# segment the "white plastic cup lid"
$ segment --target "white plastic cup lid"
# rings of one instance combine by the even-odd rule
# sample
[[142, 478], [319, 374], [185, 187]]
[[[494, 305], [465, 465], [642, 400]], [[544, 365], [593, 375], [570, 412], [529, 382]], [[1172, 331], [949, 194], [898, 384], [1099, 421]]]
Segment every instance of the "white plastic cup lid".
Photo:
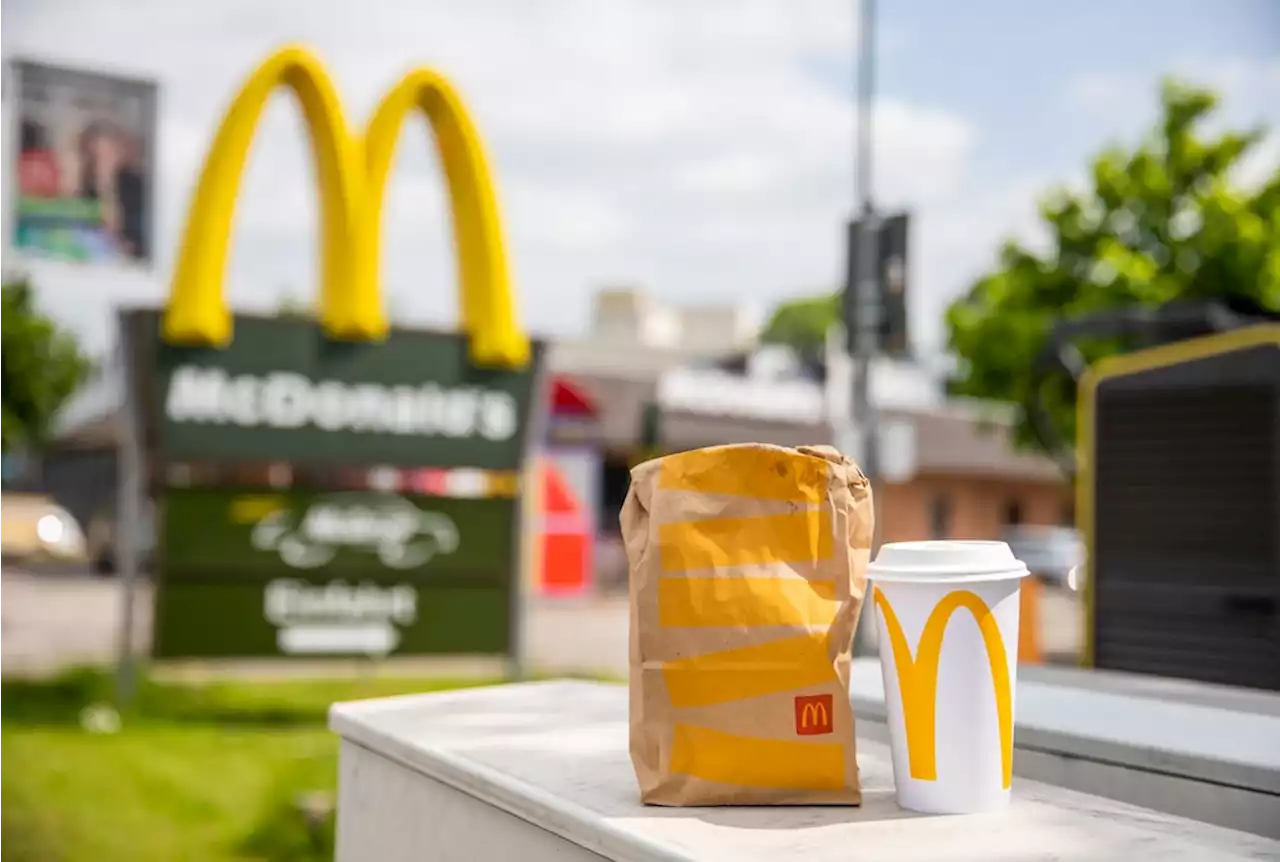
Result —
[[1018, 560], [1005, 542], [994, 541], [935, 540], [884, 544], [868, 569], [868, 576], [874, 580], [888, 582], [937, 582], [1001, 580], [1024, 577], [1029, 573], [1026, 565]]

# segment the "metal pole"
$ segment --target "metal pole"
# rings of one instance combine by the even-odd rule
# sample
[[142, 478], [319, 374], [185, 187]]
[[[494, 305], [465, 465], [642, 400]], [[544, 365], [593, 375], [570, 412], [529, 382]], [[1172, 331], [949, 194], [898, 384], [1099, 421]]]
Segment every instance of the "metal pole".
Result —
[[21, 124], [22, 74], [20, 64], [6, 61], [3, 65], [3, 151], [4, 155], [2, 201], [0, 208], [2, 219], [4, 276], [5, 280], [19, 274], [15, 256], [16, 244], [18, 189], [18, 166], [21, 153]]
[[874, 32], [875, 0], [859, 0], [858, 39], [858, 59], [856, 71], [858, 127], [855, 172], [855, 190], [859, 203], [856, 281], [845, 288], [855, 290], [857, 331], [848, 334], [850, 351], [854, 359], [854, 370], [852, 400], [853, 418], [861, 442], [860, 465], [866, 476], [875, 484], [879, 478], [879, 444], [877, 411], [870, 394], [872, 361], [877, 351], [878, 329], [882, 312], [878, 286], [878, 250], [879, 224], [874, 209], [872, 184], [874, 69]]
[[142, 480], [142, 461], [137, 412], [138, 400], [133, 372], [131, 321], [128, 311], [121, 309], [118, 314], [118, 359], [120, 366], [122, 395], [120, 412], [121, 424], [118, 447], [118, 492], [115, 545], [117, 566], [122, 588], [122, 605], [117, 682], [117, 707], [123, 711], [134, 697], [135, 685], [133, 634], [138, 576], [137, 539], [140, 532]]
[[[0, 231], [3, 235], [0, 255], [3, 265], [0, 269], [0, 277], [5, 281], [24, 278], [29, 274], [17, 243], [19, 188], [20, 179], [19, 170], [22, 144], [21, 121], [23, 91], [22, 76], [22, 62], [3, 62], [2, 103], [3, 164], [0, 185]], [[31, 487], [39, 488], [42, 480], [43, 458], [23, 443], [16, 452], [17, 471], [16, 478], [23, 488]]]
[[540, 457], [544, 447], [550, 415], [550, 373], [545, 353], [535, 344], [534, 376], [531, 386], [530, 404], [523, 446], [520, 482], [513, 525], [514, 541], [512, 583], [509, 605], [507, 674], [513, 680], [523, 680], [528, 669], [528, 629], [525, 618], [537, 597], [533, 584], [539, 559], [537, 546], [539, 506], [541, 491]]
[[[853, 325], [846, 334], [846, 344], [852, 363], [852, 426], [860, 443], [858, 455], [859, 465], [872, 484], [876, 527], [880, 526], [879, 450], [878, 419], [870, 391], [872, 361], [876, 353], [881, 311], [878, 285], [879, 253], [879, 223], [875, 213], [872, 187], [873, 165], [874, 32], [875, 0], [857, 0], [859, 13], [855, 18], [858, 30], [858, 58], [854, 65], [857, 100], [857, 131], [854, 172], [857, 207], [849, 251], [856, 264], [847, 275], [845, 308], [852, 311]], [[873, 614], [862, 614], [853, 646], [854, 655], [875, 654]], [[877, 547], [873, 531], [872, 552]]]

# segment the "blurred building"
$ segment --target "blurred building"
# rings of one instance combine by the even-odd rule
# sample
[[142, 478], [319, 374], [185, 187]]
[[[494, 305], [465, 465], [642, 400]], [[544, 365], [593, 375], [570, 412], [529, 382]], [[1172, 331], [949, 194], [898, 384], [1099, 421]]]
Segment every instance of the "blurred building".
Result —
[[117, 446], [122, 427], [119, 408], [123, 402], [124, 386], [118, 350], [113, 350], [94, 370], [93, 375], [67, 404], [58, 418], [55, 441], [41, 461], [40, 485], [72, 514], [87, 533], [94, 518], [106, 517], [105, 512], [113, 511], [119, 474], [117, 467]]
[[[599, 583], [626, 580], [618, 523], [632, 465], [651, 454], [734, 442], [762, 442], [788, 446], [837, 442], [831, 418], [849, 415], [852, 367], [834, 341], [822, 358], [800, 358], [784, 347], [756, 343], [763, 316], [738, 306], [676, 306], [634, 289], [606, 289], [596, 294], [591, 327], [583, 337], [553, 341], [549, 349], [550, 405], [544, 452], [558, 475], [558, 491], [581, 516], [552, 518], [543, 529], [551, 536], [567, 522], [575, 534], [586, 524], [597, 540], [587, 551]], [[946, 368], [915, 359], [881, 357], [872, 365], [871, 394], [881, 411], [886, 431], [884, 482], [879, 494], [880, 541], [941, 537], [997, 539], [1009, 526], [1072, 524], [1071, 490], [1051, 460], [1014, 451], [1008, 442], [1013, 413], [1009, 406], [960, 400], [945, 396]], [[43, 468], [48, 490], [83, 523], [114, 500], [116, 438], [121, 390], [117, 366], [109, 363], [64, 413], [60, 443]], [[570, 547], [569, 539], [549, 540]]]
[[[892, 428], [905, 454], [890, 459], [909, 462], [889, 473], [880, 497], [881, 541], [931, 537], [998, 538], [1004, 527], [1022, 524], [1072, 524], [1071, 493], [1056, 465], [1046, 458], [1015, 452], [1009, 444], [1010, 411], [989, 405], [939, 399], [937, 404], [885, 397], [880, 404], [885, 425]], [[602, 527], [612, 529], [625, 496], [628, 470], [646, 451], [642, 446], [644, 409], [654, 402], [660, 427], [659, 450], [674, 451], [724, 443], [762, 442], [788, 446], [834, 442], [833, 428], [825, 413], [822, 382], [802, 378], [760, 379], [736, 371], [701, 367], [675, 367], [648, 380], [574, 373], [574, 384], [590, 395], [600, 418], [603, 464]], [[898, 370], [890, 366], [882, 369], [880, 389], [895, 392], [889, 385]]]
[[[852, 371], [850, 360], [833, 342], [822, 359], [802, 358], [782, 346], [757, 344], [760, 318], [735, 308], [671, 308], [637, 291], [607, 291], [598, 294], [592, 330], [582, 339], [554, 344], [549, 362], [556, 379], [567, 382], [591, 404], [600, 459], [597, 567], [604, 583], [626, 578], [617, 524], [633, 464], [655, 451], [675, 451], [723, 443], [762, 442], [788, 446], [837, 442], [831, 418], [849, 414]], [[943, 537], [998, 539], [1009, 526], [1073, 524], [1072, 493], [1057, 466], [1047, 458], [1016, 452], [1009, 443], [1013, 412], [1008, 406], [948, 398], [945, 394], [946, 368], [911, 359], [882, 357], [872, 365], [871, 392], [886, 426], [885, 479], [879, 494], [880, 541]]]
[[552, 345], [549, 362], [553, 372], [571, 374], [577, 373], [651, 380], [655, 374], [683, 364], [722, 356], [749, 348], [755, 344], [764, 319], [758, 310], [736, 305], [675, 305], [663, 302], [637, 288], [607, 288], [596, 292], [590, 327], [584, 338], [556, 340]]

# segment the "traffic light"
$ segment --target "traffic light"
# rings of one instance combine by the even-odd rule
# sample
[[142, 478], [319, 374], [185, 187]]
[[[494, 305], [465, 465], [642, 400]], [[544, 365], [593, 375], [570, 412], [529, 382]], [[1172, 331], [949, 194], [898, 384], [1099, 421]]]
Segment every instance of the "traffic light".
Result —
[[[907, 302], [909, 280], [908, 259], [908, 237], [909, 217], [907, 213], [898, 213], [881, 219], [879, 223], [876, 280], [879, 323], [878, 327], [877, 352], [896, 357], [904, 357], [910, 354]], [[848, 224], [848, 265], [843, 302], [844, 323], [851, 339], [856, 337], [858, 321], [858, 304], [856, 300], [858, 269], [859, 236], [863, 223], [861, 219]]]

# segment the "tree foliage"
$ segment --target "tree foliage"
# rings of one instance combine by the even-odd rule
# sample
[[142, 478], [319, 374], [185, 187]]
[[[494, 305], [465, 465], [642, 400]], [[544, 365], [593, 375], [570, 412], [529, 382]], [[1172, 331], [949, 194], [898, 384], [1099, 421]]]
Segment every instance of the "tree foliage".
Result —
[[840, 318], [840, 293], [834, 293], [791, 300], [780, 304], [772, 315], [761, 336], [763, 342], [789, 345], [802, 355], [822, 356], [826, 335], [831, 325]]
[[[1205, 90], [1169, 81], [1163, 85], [1161, 117], [1136, 149], [1108, 148], [1093, 160], [1089, 187], [1082, 191], [1056, 190], [1043, 200], [1039, 212], [1050, 241], [1042, 252], [1011, 241], [1000, 252], [998, 266], [978, 280], [946, 313], [949, 345], [960, 360], [961, 374], [952, 382], [955, 393], [1027, 404], [1035, 397], [1032, 366], [1053, 323], [1059, 318], [1134, 306], [1155, 306], [1176, 300], [1239, 298], [1271, 310], [1280, 310], [1280, 171], [1252, 189], [1237, 188], [1230, 177], [1239, 160], [1266, 135], [1262, 129], [1206, 136], [1201, 127], [1217, 105], [1217, 97]], [[1075, 439], [1075, 384], [1066, 378], [1051, 380], [1043, 394], [1062, 439]], [[1128, 348], [1118, 341], [1094, 341], [1077, 344], [1089, 362]], [[1035, 446], [1036, 439], [1025, 416], [1016, 431], [1019, 444]]]
[[86, 378], [91, 369], [91, 363], [81, 351], [77, 338], [35, 308], [32, 287], [26, 279], [18, 279], [4, 284], [0, 339], [2, 387], [1, 391], [3, 447], [7, 453], [23, 446], [36, 451], [48, 441], [58, 412]]

